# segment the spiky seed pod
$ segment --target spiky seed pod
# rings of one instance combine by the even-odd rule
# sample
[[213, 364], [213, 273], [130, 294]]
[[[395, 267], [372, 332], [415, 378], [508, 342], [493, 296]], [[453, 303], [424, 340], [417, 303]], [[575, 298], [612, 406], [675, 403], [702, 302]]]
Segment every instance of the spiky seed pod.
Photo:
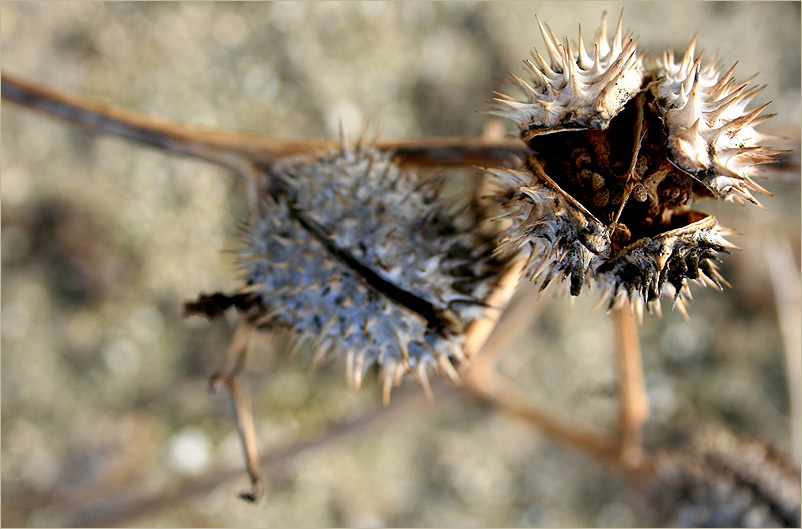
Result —
[[490, 171], [502, 186], [497, 197], [514, 223], [502, 241], [502, 247], [530, 251], [528, 274], [544, 288], [556, 278], [561, 282], [569, 278], [570, 294], [577, 295], [595, 278], [602, 286], [603, 298], [610, 297], [610, 308], [620, 300], [657, 310], [662, 293], [672, 296], [683, 312], [682, 300], [688, 297], [688, 280], [720, 287], [723, 283], [714, 263], [718, 255], [735, 247], [723, 238], [728, 232], [709, 215], [691, 210], [693, 202], [704, 197], [754, 200], [749, 190], [765, 192], [750, 178], [757, 175], [754, 165], [772, 161], [776, 151], [756, 145], [763, 137], [751, 127], [769, 116], [757, 117], [766, 106], [747, 111], [747, 103], [759, 90], [735, 85], [731, 70], [723, 75], [714, 58], [694, 58], [695, 47], [693, 41], [678, 65], [669, 51], [659, 60], [636, 54], [633, 41], [622, 38], [621, 17], [611, 45], [607, 43], [605, 15], [596, 38], [594, 60], [589, 62], [581, 38], [574, 53], [567, 41], [560, 45], [549, 28], [538, 21], [551, 61], [548, 65], [535, 51], [536, 63], [526, 62], [532, 77], [527, 81], [512, 75], [525, 98], [499, 97], [492, 112], [513, 120], [533, 153], [515, 169]]
[[757, 204], [751, 191], [769, 194], [751, 178], [758, 175], [757, 165], [774, 162], [773, 155], [783, 152], [762, 147], [758, 143], [766, 137], [753, 130], [755, 125], [774, 115], [759, 116], [769, 103], [754, 109], [747, 109], [749, 102], [765, 88], [737, 83], [732, 75], [735, 65], [722, 75], [723, 68], [715, 54], [703, 61], [701, 56], [695, 57], [695, 37], [678, 63], [674, 61], [673, 53], [668, 49], [660, 59], [651, 59], [655, 80], [650, 87], [665, 122], [668, 137], [667, 144], [670, 161], [701, 182], [718, 198], [744, 199]]
[[727, 283], [720, 274], [715, 261], [718, 253], [728, 253], [734, 246], [723, 237], [731, 231], [720, 227], [714, 217], [694, 211], [689, 211], [680, 228], [664, 232], [656, 236], [639, 239], [609, 259], [596, 258], [591, 267], [603, 292], [602, 299], [609, 298], [611, 307], [620, 299], [631, 299], [637, 296], [656, 307], [660, 294], [667, 289], [673, 290], [676, 307], [688, 318], [683, 302], [690, 297], [687, 280], [692, 280], [721, 290]]
[[641, 88], [644, 74], [641, 57], [636, 53], [636, 42], [629, 34], [622, 38], [622, 22], [620, 18], [611, 44], [607, 41], [605, 13], [601, 28], [596, 37], [591, 55], [586, 51], [581, 31], [576, 49], [572, 50], [569, 42], [560, 43], [552, 31], [538, 19], [538, 23], [548, 51], [549, 62], [536, 49], [532, 55], [534, 61], [524, 60], [525, 65], [532, 76], [529, 83], [517, 76], [511, 76], [526, 97], [526, 101], [520, 101], [499, 93], [497, 109], [491, 113], [511, 119], [521, 127], [523, 140], [528, 141], [535, 136], [563, 130], [582, 129], [606, 129], [610, 121]]
[[610, 256], [610, 238], [607, 229], [585, 208], [564, 191], [540, 169], [540, 165], [534, 165], [533, 170], [537, 172], [537, 177], [533, 178], [530, 173], [511, 170], [490, 170], [491, 174], [515, 190], [514, 194], [501, 205], [506, 211], [505, 216], [514, 220], [518, 227], [510, 232], [502, 241], [502, 246], [513, 246], [517, 248], [529, 242], [533, 245], [528, 266], [531, 280], [539, 281], [542, 292], [557, 275], [561, 279], [570, 278], [571, 295], [578, 295], [586, 281], [594, 254]]
[[663, 451], [654, 456], [655, 473], [638, 491], [637, 507], [649, 524], [658, 527], [800, 527], [800, 469], [771, 448], [756, 442], [739, 442], [726, 434], [706, 438], [699, 446], [683, 450]]
[[426, 388], [428, 371], [433, 367], [443, 376], [457, 376], [452, 363], [466, 360], [462, 347], [466, 326], [483, 315], [485, 298], [494, 287], [503, 262], [492, 256], [492, 238], [479, 232], [481, 210], [475, 203], [454, 213], [440, 196], [438, 186], [396, 166], [388, 155], [365, 146], [347, 147], [315, 157], [303, 156], [281, 159], [268, 166], [260, 183], [258, 207], [253, 222], [244, 232], [246, 247], [239, 256], [246, 273], [246, 288], [231, 297], [204, 296], [189, 309], [214, 315], [234, 303], [258, 328], [290, 328], [299, 340], [307, 338], [315, 342], [317, 362], [334, 353], [346, 356], [348, 381], [358, 388], [366, 371], [376, 363], [381, 369], [386, 397], [403, 374], [413, 372]]

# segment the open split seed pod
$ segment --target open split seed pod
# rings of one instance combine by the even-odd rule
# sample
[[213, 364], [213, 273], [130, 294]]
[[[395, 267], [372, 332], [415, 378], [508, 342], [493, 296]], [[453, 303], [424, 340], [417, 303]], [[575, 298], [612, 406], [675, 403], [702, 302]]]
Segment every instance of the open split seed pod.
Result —
[[604, 16], [591, 51], [586, 51], [581, 32], [576, 46], [558, 40], [547, 26], [539, 22], [548, 53], [548, 62], [537, 50], [526, 63], [529, 79], [511, 76], [524, 98], [499, 95], [492, 113], [513, 120], [533, 153], [515, 170], [492, 170], [502, 188], [497, 196], [513, 223], [502, 246], [530, 252], [529, 275], [544, 288], [555, 279], [568, 280], [571, 295], [577, 295], [593, 280], [599, 283], [611, 306], [626, 299], [637, 307], [659, 308], [658, 299], [667, 292], [682, 311], [689, 279], [720, 287], [723, 281], [716, 269], [717, 256], [735, 247], [723, 238], [728, 232], [711, 215], [690, 209], [702, 197], [757, 202], [751, 192], [768, 193], [752, 180], [760, 174], [757, 165], [773, 161], [777, 151], [758, 144], [766, 138], [752, 127], [771, 116], [758, 117], [767, 105], [752, 110], [745, 107], [760, 90], [735, 83], [731, 67], [725, 74], [715, 55], [706, 59], [695, 57], [695, 38], [678, 64], [670, 51], [657, 58], [639, 53], [631, 35], [623, 36], [621, 17], [609, 44]]

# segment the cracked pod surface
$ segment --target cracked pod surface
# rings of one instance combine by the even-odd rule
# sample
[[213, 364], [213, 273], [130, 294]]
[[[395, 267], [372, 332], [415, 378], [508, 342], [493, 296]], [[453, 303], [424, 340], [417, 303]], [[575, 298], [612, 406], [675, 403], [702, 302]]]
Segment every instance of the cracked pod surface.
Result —
[[577, 295], [595, 278], [611, 305], [622, 299], [654, 309], [665, 290], [682, 309], [689, 279], [720, 287], [723, 281], [715, 266], [717, 255], [735, 247], [724, 239], [729, 231], [719, 226], [713, 217], [690, 208], [701, 197], [757, 202], [750, 191], [768, 193], [752, 180], [759, 175], [759, 164], [771, 162], [778, 151], [758, 145], [765, 138], [752, 127], [771, 116], [758, 116], [767, 107], [745, 108], [760, 89], [734, 82], [732, 67], [724, 74], [715, 54], [705, 60], [695, 56], [695, 38], [677, 64], [669, 51], [659, 59], [638, 53], [634, 38], [623, 35], [620, 17], [612, 42], [608, 44], [605, 15], [590, 54], [585, 49], [581, 32], [576, 47], [558, 41], [546, 25], [538, 22], [549, 55], [548, 62], [536, 51], [526, 64], [531, 76], [527, 80], [511, 75], [524, 98], [498, 97], [492, 112], [516, 122], [522, 138], [534, 152], [515, 170], [491, 170], [502, 187], [498, 197], [514, 224], [503, 240], [503, 247], [530, 247], [529, 276], [544, 288], [556, 278], [569, 281], [571, 295]]
[[298, 156], [278, 160], [268, 167], [258, 185], [258, 204], [251, 224], [244, 229], [245, 247], [238, 257], [246, 273], [246, 287], [232, 296], [202, 296], [189, 310], [214, 316], [234, 304], [258, 329], [291, 328], [297, 340], [314, 340], [317, 362], [332, 354], [345, 355], [348, 381], [358, 388], [366, 371], [375, 364], [380, 368], [386, 399], [393, 383], [411, 371], [426, 388], [427, 371], [434, 367], [442, 376], [457, 377], [454, 365], [466, 360], [463, 344], [466, 327], [485, 313], [484, 299], [491, 293], [504, 267], [503, 260], [493, 257], [493, 237], [481, 231], [482, 209], [474, 202], [456, 210], [440, 194], [440, 184], [424, 180], [394, 164], [389, 155], [365, 146], [344, 147], [318, 156]]

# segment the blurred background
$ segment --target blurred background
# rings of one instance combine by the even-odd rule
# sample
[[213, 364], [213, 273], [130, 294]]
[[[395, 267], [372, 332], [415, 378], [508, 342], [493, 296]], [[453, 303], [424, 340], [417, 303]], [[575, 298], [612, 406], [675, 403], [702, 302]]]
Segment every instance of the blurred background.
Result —
[[[218, 168], [83, 131], [2, 102], [2, 521], [4, 526], [123, 525], [140, 526], [637, 526], [627, 483], [609, 469], [511, 419], [482, 409], [456, 394], [396, 415], [390, 422], [288, 458], [270, 468], [266, 499], [254, 506], [235, 498], [247, 484], [246, 474], [195, 490], [193, 486], [243, 467], [227, 394], [210, 394], [206, 380], [219, 365], [234, 323], [182, 317], [182, 304], [199, 293], [235, 289], [240, 277], [231, 254], [246, 202], [241, 182]], [[519, 75], [532, 47], [543, 48], [534, 15], [574, 41], [580, 23], [589, 41], [606, 9], [612, 31], [621, 9], [642, 50], [683, 49], [698, 32], [698, 49], [719, 50], [726, 66], [739, 61], [736, 77], [769, 85], [752, 106], [771, 100], [776, 116], [759, 130], [785, 136], [798, 147], [800, 131], [800, 6], [799, 2], [309, 3], [69, 2], [1, 4], [2, 70], [58, 89], [185, 123], [287, 138], [336, 138], [340, 119], [353, 137], [366, 119], [380, 123], [383, 138], [479, 135], [488, 117], [480, 112], [510, 71]], [[764, 184], [775, 196], [761, 199], [767, 211], [730, 204], [699, 204], [740, 235], [730, 239], [744, 250], [725, 257], [721, 270], [733, 287], [722, 292], [695, 287], [689, 324], [666, 303], [663, 318], [647, 317], [640, 329], [652, 414], [644, 432], [647, 449], [675, 446], [717, 427], [772, 444], [799, 460], [798, 411], [790, 408], [789, 386], [799, 388], [799, 367], [790, 370], [777, 317], [799, 312], [800, 173], [787, 172]], [[571, 312], [564, 298], [532, 306], [532, 324], [502, 358], [501, 368], [536, 404], [575, 422], [609, 432], [617, 421], [613, 330], [605, 314], [590, 312], [596, 296], [582, 296]], [[262, 453], [276, 451], [325, 432], [335, 425], [381, 409], [380, 392], [373, 378], [357, 393], [347, 389], [343, 364], [329, 364], [310, 373], [310, 350], [289, 358], [287, 337], [264, 337], [252, 353], [247, 372]], [[158, 498], [180, 490], [191, 491], [172, 501], [131, 508], [136, 498]], [[791, 301], [777, 308], [773, 276]], [[393, 397], [421, 391], [409, 380]]]

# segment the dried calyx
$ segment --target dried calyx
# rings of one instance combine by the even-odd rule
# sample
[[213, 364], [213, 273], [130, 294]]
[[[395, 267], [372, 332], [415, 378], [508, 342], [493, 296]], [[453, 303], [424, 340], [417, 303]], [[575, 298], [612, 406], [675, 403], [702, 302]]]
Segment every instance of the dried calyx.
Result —
[[457, 377], [454, 365], [467, 360], [463, 348], [466, 326], [484, 315], [484, 299], [491, 293], [504, 267], [504, 260], [493, 257], [494, 237], [481, 231], [482, 207], [475, 202], [456, 209], [441, 197], [438, 182], [421, 182], [418, 175], [395, 166], [389, 155], [363, 145], [349, 146], [318, 156], [302, 156], [280, 159], [267, 167], [259, 185], [259, 201], [253, 222], [244, 232], [246, 245], [239, 258], [246, 271], [246, 287], [233, 295], [203, 296], [188, 309], [214, 316], [233, 304], [258, 328], [290, 328], [298, 341], [308, 339], [315, 344], [317, 362], [336, 352], [346, 357], [348, 381], [358, 388], [366, 371], [375, 364], [380, 368], [386, 400], [392, 387], [406, 373], [412, 372], [427, 390], [427, 372], [433, 368], [444, 377]]
[[748, 111], [747, 104], [761, 89], [734, 82], [732, 67], [726, 73], [715, 57], [695, 57], [695, 37], [678, 63], [670, 51], [657, 58], [640, 55], [632, 36], [623, 36], [620, 17], [611, 44], [607, 41], [605, 15], [591, 52], [586, 51], [581, 32], [576, 47], [558, 41], [549, 28], [538, 21], [548, 53], [548, 61], [537, 51], [525, 62], [530, 78], [511, 77], [524, 96], [521, 100], [499, 94], [492, 113], [514, 120], [533, 153], [515, 170], [492, 170], [502, 187], [498, 197], [514, 221], [503, 246], [530, 249], [529, 274], [545, 288], [556, 278], [569, 281], [571, 295], [578, 295], [593, 278], [600, 284], [611, 305], [623, 300], [656, 309], [663, 290], [668, 290], [681, 310], [689, 279], [721, 287], [723, 281], [715, 267], [716, 255], [734, 247], [723, 238], [727, 232], [711, 216], [690, 209], [694, 201], [705, 197], [757, 203], [752, 192], [768, 193], [752, 180], [760, 174], [757, 165], [774, 161], [773, 156], [780, 152], [759, 145], [767, 137], [756, 132], [753, 126], [771, 116], [759, 116], [766, 105]]

